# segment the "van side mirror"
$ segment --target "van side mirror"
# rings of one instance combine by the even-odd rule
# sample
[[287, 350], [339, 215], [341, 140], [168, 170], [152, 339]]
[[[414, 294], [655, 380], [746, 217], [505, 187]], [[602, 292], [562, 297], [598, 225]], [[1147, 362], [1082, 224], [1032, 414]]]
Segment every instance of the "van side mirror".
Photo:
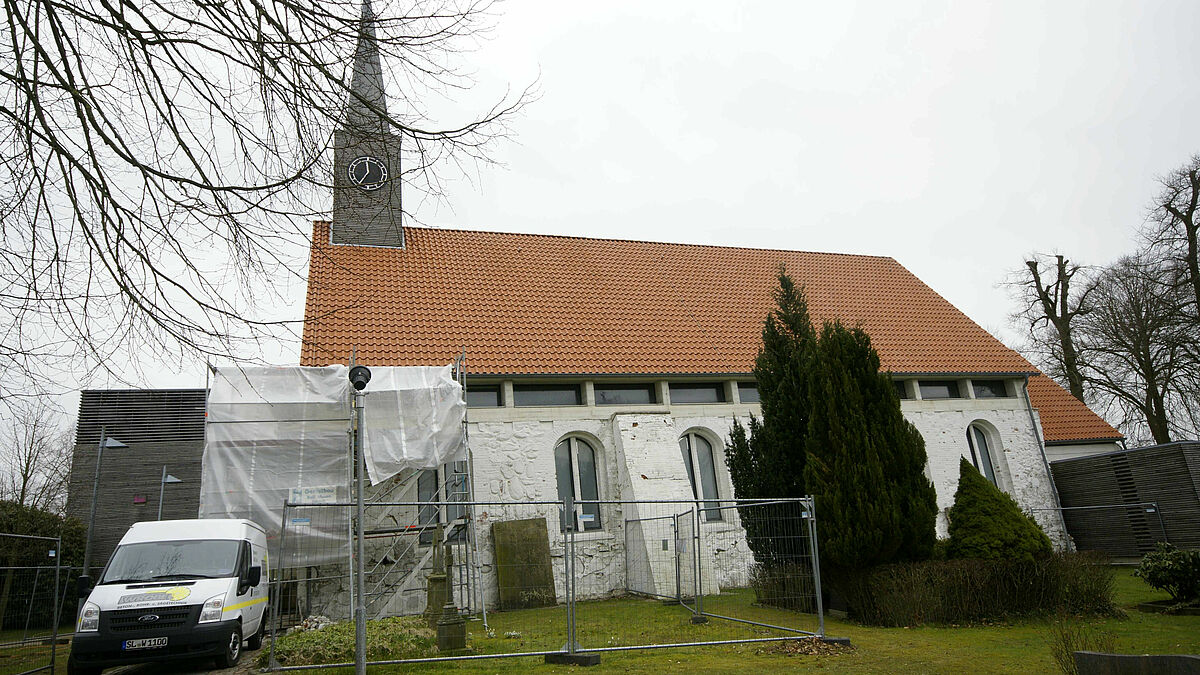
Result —
[[92, 579], [86, 575], [82, 575], [77, 578], [77, 597], [81, 599], [86, 598], [90, 593], [93, 587]]
[[250, 567], [244, 583], [250, 587], [254, 587], [258, 586], [261, 580], [261, 566], [253, 566]]

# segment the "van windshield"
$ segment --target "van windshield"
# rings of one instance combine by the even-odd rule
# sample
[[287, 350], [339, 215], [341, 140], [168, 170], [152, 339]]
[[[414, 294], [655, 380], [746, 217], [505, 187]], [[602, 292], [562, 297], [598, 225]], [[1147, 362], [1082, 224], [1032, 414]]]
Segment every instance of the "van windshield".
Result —
[[178, 579], [233, 577], [237, 568], [240, 542], [231, 540], [186, 540], [133, 543], [119, 546], [113, 556], [99, 584]]

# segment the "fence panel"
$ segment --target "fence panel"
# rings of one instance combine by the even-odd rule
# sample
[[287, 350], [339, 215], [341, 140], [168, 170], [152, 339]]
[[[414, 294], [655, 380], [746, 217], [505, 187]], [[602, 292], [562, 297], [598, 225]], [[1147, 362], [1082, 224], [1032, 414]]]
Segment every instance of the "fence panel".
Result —
[[[374, 502], [365, 505], [365, 590], [368, 613], [368, 657], [374, 665], [445, 658], [436, 648], [437, 622], [462, 617], [471, 636], [497, 641], [504, 655], [536, 655], [561, 652], [566, 638], [569, 561], [561, 536], [562, 504], [557, 502], [461, 502], [441, 520], [427, 518], [437, 502]], [[306, 669], [297, 655], [276, 644], [276, 636], [313, 627], [326, 621], [349, 621], [353, 614], [353, 565], [347, 554], [356, 547], [305, 536], [308, 527], [328, 530], [327, 523], [346, 523], [351, 504], [289, 505], [285, 509], [278, 568], [273, 571], [272, 639], [267, 657], [272, 670]], [[467, 524], [473, 519], [488, 535], [478, 543]], [[334, 545], [341, 556], [324, 549]], [[323, 665], [346, 665], [325, 659]]]
[[[370, 621], [367, 629], [368, 665], [445, 660], [568, 654], [695, 645], [783, 640], [824, 634], [811, 499], [678, 501], [462, 502], [457, 519], [437, 522], [419, 516], [430, 507], [430, 502], [376, 502], [366, 505], [364, 577]], [[278, 569], [274, 570], [270, 670], [352, 665], [351, 661], [296, 653], [293, 641], [278, 638], [314, 615], [347, 622], [352, 615], [353, 585], [351, 560], [333, 560], [323, 539], [304, 536], [305, 529], [347, 522], [348, 503], [286, 506]], [[456, 625], [466, 634], [471, 654], [451, 652], [437, 641]], [[342, 556], [356, 547], [335, 543]], [[330, 635], [346, 636], [347, 626]]]
[[58, 539], [10, 534], [0, 534], [0, 561], [3, 565], [0, 580], [0, 675], [13, 675], [54, 670], [61, 614], [60, 601], [66, 580], [59, 564], [60, 543]]
[[762, 635], [795, 632], [818, 633], [823, 630], [819, 609], [819, 568], [814, 545], [815, 526], [810, 503], [798, 500], [779, 500], [753, 503], [722, 503], [720, 509], [708, 509], [708, 515], [719, 511], [720, 517], [701, 525], [701, 557], [707, 561], [714, 581], [704, 595], [701, 609], [705, 616], [757, 626], [752, 632]]
[[[573, 552], [577, 560], [575, 626], [579, 653], [791, 639], [823, 632], [818, 594], [819, 581], [812, 539], [812, 511], [807, 500], [742, 501], [706, 500], [702, 502], [683, 501], [599, 502], [601, 509], [624, 513], [623, 565], [609, 565], [603, 555], [608, 545], [603, 534], [577, 533]], [[628, 592], [621, 596], [610, 576], [625, 573]]]

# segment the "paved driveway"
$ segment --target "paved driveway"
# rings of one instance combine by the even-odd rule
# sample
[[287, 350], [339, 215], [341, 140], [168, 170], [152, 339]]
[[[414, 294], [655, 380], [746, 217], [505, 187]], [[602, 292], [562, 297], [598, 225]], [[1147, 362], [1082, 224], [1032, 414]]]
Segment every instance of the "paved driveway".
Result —
[[[248, 675], [259, 672], [253, 664], [257, 652], [246, 651], [243, 655], [237, 667], [228, 669], [215, 669], [212, 658], [197, 659], [173, 662], [170, 663], [170, 672], [181, 674], [205, 674], [209, 673], [227, 675]], [[127, 666], [105, 670], [103, 675], [158, 675], [164, 672], [162, 664], [151, 663]]]

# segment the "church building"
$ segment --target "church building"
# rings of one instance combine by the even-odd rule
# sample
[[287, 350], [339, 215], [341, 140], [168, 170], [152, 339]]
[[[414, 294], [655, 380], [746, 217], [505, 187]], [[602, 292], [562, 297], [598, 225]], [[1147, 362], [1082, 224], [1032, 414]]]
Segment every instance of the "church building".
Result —
[[[347, 122], [335, 137], [335, 181], [332, 221], [314, 223], [301, 360], [306, 367], [355, 361], [369, 365], [443, 365], [465, 356], [473, 494], [478, 501], [558, 500], [568, 490], [578, 499], [705, 499], [733, 497], [722, 450], [733, 421], [760, 412], [753, 367], [780, 266], [806, 291], [814, 321], [833, 319], [866, 329], [900, 392], [902, 411], [925, 438], [929, 476], [937, 489], [939, 535], [945, 536], [961, 456], [968, 458], [990, 480], [1034, 514], [1054, 541], [1067, 544], [1047, 459], [1051, 456], [1118, 450], [1121, 435], [1014, 351], [1007, 348], [893, 259], [885, 257], [402, 226], [400, 141], [383, 119], [387, 106], [379, 58], [369, 20], [358, 50]], [[435, 499], [464, 476], [460, 468], [446, 466], [413, 482], [404, 499]], [[620, 542], [619, 521], [594, 505], [581, 509], [582, 536]], [[443, 509], [438, 519], [453, 519], [452, 509]]]

